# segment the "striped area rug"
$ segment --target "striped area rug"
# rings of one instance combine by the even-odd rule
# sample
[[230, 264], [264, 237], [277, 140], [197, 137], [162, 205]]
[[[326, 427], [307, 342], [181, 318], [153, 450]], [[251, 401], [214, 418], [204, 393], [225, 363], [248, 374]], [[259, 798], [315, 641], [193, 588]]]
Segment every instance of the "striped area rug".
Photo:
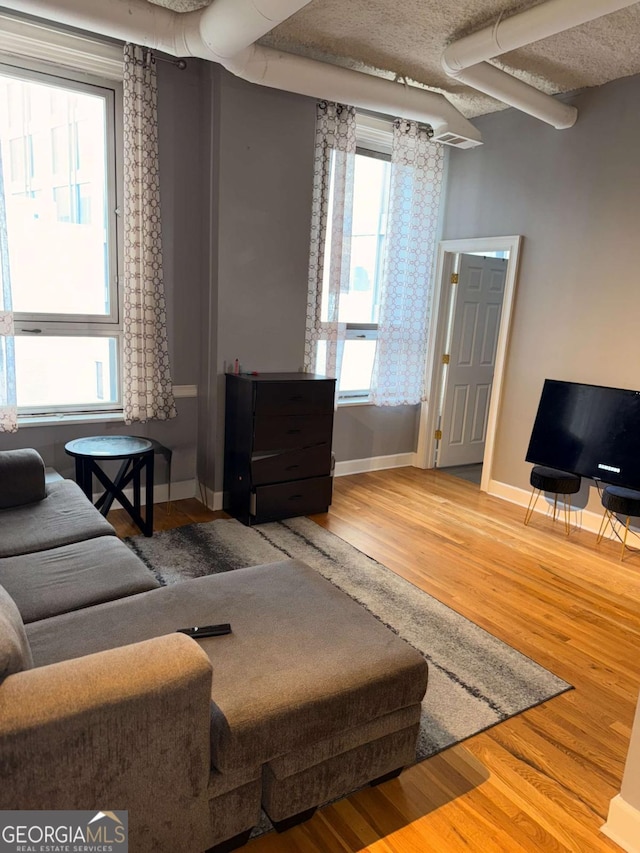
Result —
[[190, 525], [155, 534], [151, 539], [140, 536], [129, 538], [127, 543], [164, 585], [196, 577], [279, 560], [290, 557], [302, 560], [358, 602], [425, 656], [430, 668], [429, 684], [423, 705], [422, 720], [416, 760], [423, 760], [446, 748], [572, 688], [566, 682], [325, 529], [303, 517], [249, 528], [232, 519]]

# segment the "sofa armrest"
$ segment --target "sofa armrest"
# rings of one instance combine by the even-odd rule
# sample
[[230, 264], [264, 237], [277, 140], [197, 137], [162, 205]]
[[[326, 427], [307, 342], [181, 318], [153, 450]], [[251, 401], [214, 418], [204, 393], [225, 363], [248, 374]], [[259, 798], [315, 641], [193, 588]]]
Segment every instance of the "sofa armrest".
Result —
[[178, 633], [22, 672], [7, 677], [0, 687], [0, 776], [6, 783], [0, 786], [0, 809], [43, 809], [128, 810], [131, 850], [175, 850], [178, 838], [190, 850], [206, 850], [210, 833], [207, 788], [210, 772], [211, 663], [196, 641]]
[[5, 509], [39, 501], [45, 499], [45, 468], [43, 460], [36, 450], [30, 449], [17, 449], [19, 450], [0, 451], [0, 509]]

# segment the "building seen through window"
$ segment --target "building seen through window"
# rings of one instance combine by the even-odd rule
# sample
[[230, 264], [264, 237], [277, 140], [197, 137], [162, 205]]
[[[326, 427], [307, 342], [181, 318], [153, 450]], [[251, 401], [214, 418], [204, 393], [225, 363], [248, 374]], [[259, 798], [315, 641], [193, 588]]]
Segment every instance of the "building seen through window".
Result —
[[[348, 324], [338, 385], [339, 398], [345, 401], [368, 398], [377, 343], [377, 330], [381, 280], [383, 271], [389, 195], [390, 169], [389, 158], [359, 148], [355, 158], [349, 285], [348, 292], [340, 293], [338, 321]], [[326, 239], [329, 247], [331, 235]]]
[[43, 412], [98, 408], [118, 402], [119, 321], [116, 283], [114, 94], [112, 90], [31, 71], [0, 66], [0, 140], [4, 191], [0, 200], [5, 209], [6, 224], [0, 237], [9, 254], [4, 274], [8, 276], [16, 327], [15, 350], [18, 405], [21, 412]]

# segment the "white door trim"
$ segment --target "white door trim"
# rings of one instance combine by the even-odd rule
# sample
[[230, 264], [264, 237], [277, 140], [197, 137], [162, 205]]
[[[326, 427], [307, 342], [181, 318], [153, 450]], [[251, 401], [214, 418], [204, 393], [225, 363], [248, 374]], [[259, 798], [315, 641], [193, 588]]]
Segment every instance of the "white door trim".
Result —
[[473, 252], [509, 251], [503, 305], [497, 344], [494, 378], [487, 424], [487, 433], [481, 483], [481, 491], [488, 491], [492, 475], [495, 435], [502, 397], [502, 391], [520, 255], [523, 237], [519, 234], [510, 236], [448, 240], [441, 241], [438, 247], [432, 314], [434, 322], [433, 332], [430, 336], [426, 368], [426, 400], [421, 406], [416, 457], [417, 468], [433, 468], [435, 461], [435, 441], [434, 437], [441, 387], [442, 368], [441, 361], [451, 303], [450, 277], [455, 256], [462, 253]]

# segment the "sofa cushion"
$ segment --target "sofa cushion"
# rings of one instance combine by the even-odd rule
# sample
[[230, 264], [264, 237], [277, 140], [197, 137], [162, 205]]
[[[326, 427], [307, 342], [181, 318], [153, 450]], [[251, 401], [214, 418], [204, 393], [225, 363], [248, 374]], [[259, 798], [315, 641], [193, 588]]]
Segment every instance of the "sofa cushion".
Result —
[[35, 553], [0, 559], [0, 582], [13, 598], [25, 623], [55, 616], [66, 612], [150, 590], [160, 586], [152, 574], [124, 543], [113, 536], [102, 536], [97, 538]]
[[24, 625], [16, 605], [6, 590], [0, 586], [0, 681], [12, 674], [20, 672], [33, 666], [33, 662], [30, 647], [26, 635]]
[[426, 688], [427, 666], [422, 656], [355, 602], [302, 562], [293, 560], [200, 578], [28, 625], [27, 632], [37, 666], [135, 642], [188, 626], [231, 622], [232, 634], [199, 641], [213, 663], [212, 763], [225, 773], [262, 762], [420, 702]]
[[76, 484], [68, 480], [47, 484], [45, 498], [36, 503], [0, 510], [0, 558], [36, 552], [105, 535], [115, 535], [115, 530], [95, 508]]
[[43, 500], [45, 496], [45, 466], [41, 457], [34, 449], [19, 449], [8, 451], [0, 451], [0, 509], [4, 509], [23, 505]]

